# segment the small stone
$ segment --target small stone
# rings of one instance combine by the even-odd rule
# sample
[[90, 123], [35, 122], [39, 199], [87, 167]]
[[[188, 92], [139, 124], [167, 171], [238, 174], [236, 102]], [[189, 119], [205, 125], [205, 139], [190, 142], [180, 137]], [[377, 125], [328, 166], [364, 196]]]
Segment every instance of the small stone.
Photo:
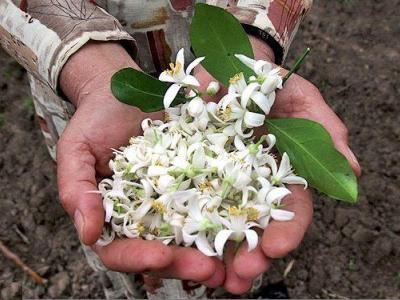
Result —
[[368, 253], [367, 257], [369, 262], [374, 265], [375, 264], [380, 260], [390, 254], [392, 250], [392, 242], [389, 237], [384, 236], [379, 238], [378, 238], [368, 252]]
[[20, 283], [16, 282], [13, 282], [6, 287], [1, 290], [1, 298], [4, 299], [14, 299], [21, 295], [21, 287]]
[[349, 222], [350, 216], [348, 209], [342, 208], [340, 207], [336, 209], [335, 214], [335, 224], [340, 228], [341, 228]]
[[67, 272], [60, 272], [51, 278], [50, 280], [52, 284], [49, 288], [48, 292], [51, 297], [54, 298], [60, 297], [65, 291], [69, 285], [70, 284], [70, 280], [69, 276]]
[[354, 241], [361, 243], [364, 243], [372, 241], [375, 237], [376, 233], [374, 231], [367, 229], [363, 227], [358, 227], [358, 228], [352, 235], [353, 242]]
[[329, 268], [328, 272], [331, 279], [332, 283], [337, 283], [341, 280], [342, 276], [343, 275], [340, 267], [336, 265], [334, 265]]
[[297, 273], [297, 277], [299, 280], [306, 281], [308, 277], [308, 273], [307, 270], [303, 269], [301, 271], [300, 269]]

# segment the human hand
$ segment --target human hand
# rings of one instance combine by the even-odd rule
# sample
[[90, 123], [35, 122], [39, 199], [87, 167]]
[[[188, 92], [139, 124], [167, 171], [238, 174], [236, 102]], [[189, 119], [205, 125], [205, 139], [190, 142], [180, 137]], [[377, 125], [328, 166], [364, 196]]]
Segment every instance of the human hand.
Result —
[[[60, 83], [63, 91], [77, 109], [61, 137], [57, 146], [58, 182], [61, 202], [68, 213], [73, 219], [81, 240], [88, 245], [93, 245], [100, 236], [104, 223], [104, 212], [101, 195], [89, 192], [97, 190], [97, 183], [100, 178], [112, 175], [107, 163], [112, 156], [112, 148], [117, 149], [128, 142], [130, 137], [141, 133], [140, 128], [141, 121], [145, 118], [159, 119], [164, 116], [161, 112], [149, 114], [143, 113], [134, 107], [123, 104], [114, 98], [110, 89], [110, 78], [117, 71], [125, 67], [139, 68], [119, 44], [110, 42], [90, 42], [71, 57], [61, 72]], [[139, 239], [119, 239], [104, 247], [92, 246], [105, 266], [115, 271], [140, 273], [147, 271], [155, 276], [163, 278], [173, 278], [202, 282], [211, 287], [220, 286], [224, 279], [224, 271], [223, 264], [215, 258], [207, 257], [196, 249], [173, 246], [165, 246], [161, 241], [147, 241]]]
[[[271, 221], [262, 234], [258, 247], [251, 252], [247, 252], [247, 242], [243, 243], [235, 254], [233, 247], [228, 248], [225, 254], [224, 260], [226, 267], [226, 273], [224, 286], [228, 292], [235, 294], [243, 294], [251, 288], [253, 280], [268, 269], [271, 263], [271, 259], [283, 257], [296, 248], [301, 242], [306, 231], [312, 220], [313, 209], [311, 193], [299, 186], [293, 185], [288, 187], [293, 192], [282, 201], [286, 209], [294, 212], [295, 216], [292, 220], [283, 222]], [[329, 107], [316, 87], [308, 81], [294, 73], [285, 84], [283, 89], [277, 92], [276, 100], [269, 116], [273, 118], [287, 118], [292, 117], [309, 119], [321, 123], [330, 134], [336, 147], [348, 160], [355, 174], [359, 176], [361, 172], [358, 162], [348, 145], [348, 135], [347, 128], [333, 111]], [[274, 55], [272, 50], [263, 42], [254, 37], [250, 37], [256, 59], [261, 59], [274, 62]], [[203, 92], [213, 78], [204, 68], [200, 67], [195, 70], [195, 76], [200, 80]], [[217, 97], [226, 94], [226, 89], [221, 89]]]

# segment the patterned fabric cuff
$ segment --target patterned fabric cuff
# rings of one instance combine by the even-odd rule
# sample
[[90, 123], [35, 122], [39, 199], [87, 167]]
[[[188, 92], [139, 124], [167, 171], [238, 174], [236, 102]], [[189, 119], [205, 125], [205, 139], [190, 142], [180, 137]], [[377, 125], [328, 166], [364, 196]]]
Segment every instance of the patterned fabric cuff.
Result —
[[121, 40], [130, 46], [131, 51], [136, 52], [136, 46], [133, 38], [126, 32], [122, 28], [118, 21], [101, 8], [88, 0], [30, 0], [19, 8], [9, 0], [0, 1], [0, 40], [4, 48], [14, 57], [32, 74], [56, 91], [60, 72], [69, 57], [90, 40], [106, 41], [113, 40]]
[[244, 26], [247, 33], [257, 36], [266, 42], [274, 50], [277, 63], [282, 63], [286, 56], [291, 43], [294, 38], [298, 28], [301, 22], [308, 12], [312, 5], [312, 0], [239, 0], [235, 1], [229, 0], [206, 0], [207, 4], [214, 5], [224, 8], [235, 16]]

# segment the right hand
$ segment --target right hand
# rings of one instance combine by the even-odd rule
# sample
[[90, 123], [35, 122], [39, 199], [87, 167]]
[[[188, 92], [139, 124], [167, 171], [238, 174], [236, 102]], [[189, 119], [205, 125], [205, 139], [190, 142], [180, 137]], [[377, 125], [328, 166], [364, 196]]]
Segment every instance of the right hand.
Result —
[[131, 136], [141, 134], [140, 125], [144, 118], [160, 119], [164, 116], [162, 112], [146, 114], [133, 107], [123, 104], [114, 98], [110, 89], [110, 81], [112, 74], [124, 67], [139, 68], [128, 54], [119, 44], [111, 42], [89, 42], [68, 60], [61, 73], [60, 80], [62, 90], [77, 109], [57, 144], [58, 184], [61, 202], [68, 213], [73, 219], [81, 240], [87, 245], [91, 245], [107, 268], [118, 271], [139, 273], [147, 271], [159, 278], [173, 278], [201, 282], [210, 287], [217, 287], [223, 283], [225, 274], [222, 262], [204, 255], [196, 249], [165, 245], [159, 241], [147, 241], [140, 239], [118, 239], [104, 247], [94, 246], [102, 231], [104, 223], [104, 212], [101, 195], [87, 192], [97, 190], [98, 179], [112, 175], [107, 163], [112, 157], [112, 148], [117, 149], [128, 142]]

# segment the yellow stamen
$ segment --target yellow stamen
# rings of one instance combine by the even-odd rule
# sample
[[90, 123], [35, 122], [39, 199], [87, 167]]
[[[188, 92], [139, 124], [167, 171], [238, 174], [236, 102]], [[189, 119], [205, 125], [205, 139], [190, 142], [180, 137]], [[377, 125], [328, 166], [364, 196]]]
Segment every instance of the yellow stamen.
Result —
[[230, 117], [232, 112], [232, 108], [228, 105], [225, 109], [226, 110], [220, 109], [217, 111], [217, 115], [222, 121], [226, 121], [229, 120]]
[[242, 214], [242, 211], [238, 208], [234, 206], [230, 206], [228, 210], [229, 214], [229, 215], [234, 216], [238, 216]]
[[206, 190], [211, 190], [213, 188], [211, 183], [209, 182], [211, 181], [206, 180], [198, 184], [198, 187], [201, 192], [204, 192]]
[[143, 223], [138, 223], [136, 227], [136, 229], [139, 234], [143, 234], [145, 231], [145, 227]]
[[250, 207], [245, 209], [247, 216], [248, 221], [257, 221], [259, 217], [259, 212], [256, 208]]
[[158, 213], [162, 214], [166, 212], [166, 209], [164, 205], [161, 201], [154, 201], [152, 205], [152, 208]]
[[236, 74], [232, 77], [229, 79], [229, 84], [233, 84], [232, 85], [236, 83], [241, 79], [242, 75], [242, 73], [237, 73], [239, 74]]
[[165, 71], [170, 75], [176, 75], [182, 68], [182, 63], [181, 65], [178, 61], [176, 64], [171, 63], [169, 64], [170, 68], [170, 70]]

